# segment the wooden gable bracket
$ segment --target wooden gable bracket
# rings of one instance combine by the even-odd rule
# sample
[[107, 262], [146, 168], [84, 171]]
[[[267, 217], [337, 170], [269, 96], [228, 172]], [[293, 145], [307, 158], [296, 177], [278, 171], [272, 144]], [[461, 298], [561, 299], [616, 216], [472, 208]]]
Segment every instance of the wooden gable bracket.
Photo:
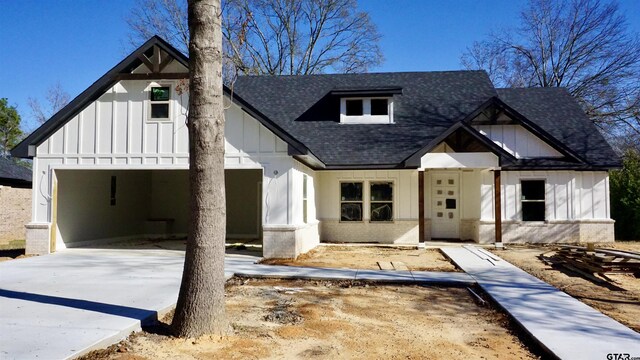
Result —
[[153, 45], [152, 50], [152, 56], [147, 56], [144, 52], [140, 52], [136, 57], [152, 72], [134, 74], [130, 73], [122, 73], [117, 76], [117, 80], [143, 80], [166, 79], [184, 79], [188, 78], [188, 73], [161, 73], [173, 59], [172, 56], [165, 52], [157, 45]]

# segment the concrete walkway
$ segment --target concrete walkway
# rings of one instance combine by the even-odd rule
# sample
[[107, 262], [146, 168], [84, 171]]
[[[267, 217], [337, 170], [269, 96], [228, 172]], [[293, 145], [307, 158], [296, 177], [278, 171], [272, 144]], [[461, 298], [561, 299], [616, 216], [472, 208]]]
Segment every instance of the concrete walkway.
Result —
[[[598, 359], [640, 357], [640, 334], [639, 334], [550, 285], [538, 279], [483, 249], [471, 246], [462, 248], [442, 248], [443, 252], [465, 271], [536, 340], [545, 348], [560, 359]], [[606, 357], [613, 353], [618, 354], [622, 353], [630, 355], [625, 357]]]
[[[155, 321], [174, 306], [177, 300], [184, 259], [184, 251], [156, 249], [69, 249], [51, 255], [21, 259], [0, 263], [0, 359], [63, 359], [76, 357], [95, 349], [106, 347], [141, 329], [141, 325]], [[328, 269], [262, 265], [254, 264], [259, 258], [248, 256], [230, 255], [225, 258], [226, 277], [230, 278], [234, 274], [255, 277], [279, 277], [309, 279], [365, 280], [462, 285], [475, 283], [471, 277], [463, 273], [372, 271], [368, 270]]]

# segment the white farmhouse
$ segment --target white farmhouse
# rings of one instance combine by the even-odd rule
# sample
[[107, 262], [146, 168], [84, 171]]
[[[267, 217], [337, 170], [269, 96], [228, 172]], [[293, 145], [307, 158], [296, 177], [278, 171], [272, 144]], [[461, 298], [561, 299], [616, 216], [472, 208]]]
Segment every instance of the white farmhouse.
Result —
[[[452, 71], [294, 76], [241, 76], [231, 89], [226, 88], [226, 145], [227, 237], [262, 239], [265, 257], [296, 257], [323, 241], [416, 244], [437, 239], [471, 240], [481, 243], [614, 241], [614, 221], [610, 219], [608, 170], [620, 166], [619, 159], [566, 90], [558, 88], [496, 89], [484, 71]], [[154, 36], [93, 84], [14, 149], [12, 155], [33, 159], [33, 220], [27, 224], [27, 253], [43, 254], [67, 247], [123, 239], [186, 234], [188, 218], [188, 169], [187, 94], [180, 91], [181, 81], [188, 78], [188, 59], [163, 40]]]

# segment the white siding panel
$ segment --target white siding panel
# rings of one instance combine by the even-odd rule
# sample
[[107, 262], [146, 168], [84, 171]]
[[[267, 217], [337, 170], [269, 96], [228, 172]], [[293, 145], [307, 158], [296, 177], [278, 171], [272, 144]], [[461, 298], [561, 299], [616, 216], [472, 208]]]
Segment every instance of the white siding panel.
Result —
[[188, 138], [188, 129], [184, 121], [180, 121], [176, 124], [177, 128], [175, 138], [176, 144], [175, 148], [175, 152], [183, 154], [188, 153], [189, 149]]
[[143, 105], [143, 101], [129, 101], [129, 130], [130, 128], [129, 137], [129, 153], [134, 154], [138, 154], [142, 153], [142, 128], [144, 123], [142, 119], [143, 113], [142, 109]]
[[225, 136], [226, 140], [225, 149], [226, 153], [239, 153], [243, 147], [243, 129], [244, 123], [243, 114], [241, 110], [235, 107], [230, 107], [225, 113]]
[[275, 138], [273, 135], [273, 133], [263, 126], [259, 126], [260, 140], [260, 147], [259, 149], [261, 153], [266, 153], [275, 152]]
[[66, 136], [65, 143], [65, 149], [64, 154], [78, 154], [79, 136], [79, 121], [78, 116], [74, 116], [65, 126]]
[[244, 142], [243, 147], [244, 151], [249, 153], [254, 152], [258, 152], [259, 146], [260, 136], [259, 123], [246, 114], [245, 113], [243, 117], [244, 121]]
[[64, 153], [64, 129], [60, 129], [60, 130], [53, 134], [50, 140], [49, 148], [50, 154], [60, 155]]
[[518, 158], [553, 157], [558, 157], [562, 156], [559, 152], [527, 130], [519, 125], [481, 125], [474, 127], [479, 131], [505, 150]]
[[581, 210], [580, 219], [593, 219], [593, 174], [589, 172], [582, 173], [581, 205]]
[[116, 109], [114, 118], [115, 124], [114, 123], [115, 134], [114, 138], [115, 142], [114, 147], [114, 153], [123, 154], [128, 152], [127, 143], [130, 135], [129, 124], [129, 104], [127, 100], [126, 93], [118, 93], [116, 96], [115, 110]]
[[147, 122], [144, 126], [144, 140], [143, 140], [145, 144], [144, 148], [144, 152], [148, 154], [154, 154], [158, 152], [158, 130], [159, 124], [156, 122]]
[[96, 120], [95, 115], [96, 103], [91, 103], [86, 109], [81, 112], [80, 117], [80, 125], [82, 129], [81, 133], [80, 150], [81, 154], [95, 154], [95, 138]]
[[158, 137], [159, 141], [159, 147], [158, 151], [162, 154], [169, 154], [173, 152], [173, 131], [174, 127], [173, 122], [163, 122], [159, 124], [159, 130], [160, 132]]
[[603, 172], [598, 173], [594, 173], [593, 196], [593, 214], [594, 218], [599, 219], [604, 219], [608, 218], [607, 205], [607, 198], [606, 194], [607, 188], [606, 184], [607, 182], [607, 173]]
[[98, 125], [97, 127], [98, 131], [97, 135], [98, 143], [98, 153], [103, 154], [111, 153], [112, 149], [113, 133], [112, 135], [113, 125], [113, 94], [106, 94], [100, 98], [99, 105], [99, 110], [97, 113], [99, 117], [97, 120]]

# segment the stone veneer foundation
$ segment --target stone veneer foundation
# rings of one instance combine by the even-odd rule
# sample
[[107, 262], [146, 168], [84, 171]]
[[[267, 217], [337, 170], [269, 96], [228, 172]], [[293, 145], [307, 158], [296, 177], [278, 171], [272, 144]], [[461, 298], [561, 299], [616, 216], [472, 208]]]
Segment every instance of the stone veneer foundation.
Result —
[[327, 242], [362, 243], [408, 244], [417, 244], [419, 239], [418, 220], [396, 220], [392, 222], [380, 223], [366, 221], [360, 222], [341, 222], [337, 220], [324, 220], [320, 222], [320, 241]]
[[318, 222], [300, 226], [290, 225], [263, 225], [263, 258], [295, 258], [301, 254], [307, 252], [315, 247], [319, 244], [319, 239]]
[[[502, 226], [503, 233], [502, 237], [504, 243], [575, 243], [598, 242], [614, 242], [614, 220], [601, 220], [559, 221], [555, 221], [541, 222], [503, 221]], [[480, 243], [491, 243], [495, 242], [495, 229], [493, 221], [479, 221], [479, 233]]]
[[50, 223], [29, 223], [25, 225], [26, 233], [26, 244], [25, 253], [29, 255], [44, 255], [50, 253], [50, 242], [49, 238], [50, 234]]

